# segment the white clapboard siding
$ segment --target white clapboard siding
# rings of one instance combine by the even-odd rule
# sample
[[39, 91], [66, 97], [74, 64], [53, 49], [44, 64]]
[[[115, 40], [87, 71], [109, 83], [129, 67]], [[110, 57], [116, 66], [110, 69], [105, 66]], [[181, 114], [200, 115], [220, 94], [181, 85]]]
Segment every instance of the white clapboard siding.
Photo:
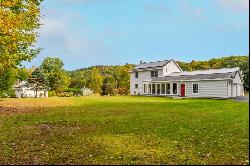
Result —
[[[227, 85], [227, 81], [223, 80], [221, 81], [201, 81], [189, 82], [185, 82], [186, 88], [186, 96], [189, 97], [215, 97], [224, 98], [228, 98], [228, 92]], [[193, 94], [193, 85], [194, 83], [198, 83], [199, 91], [199, 93], [197, 94]]]
[[[139, 93], [142, 94], [143, 92], [143, 81], [148, 80], [151, 78], [151, 72], [149, 71], [139, 71], [138, 74], [138, 78], [135, 78], [135, 72], [131, 73], [130, 78], [130, 93], [131, 95], [135, 95], [134, 93], [135, 91], [137, 95]], [[138, 84], [138, 88], [135, 88], [135, 84]]]
[[228, 81], [227, 85], [228, 93], [228, 98], [231, 98], [232, 96], [232, 81]]
[[[151, 71], [147, 70], [149, 69], [145, 69], [142, 71], [138, 71], [139, 76], [136, 80], [135, 76], [135, 72], [132, 72], [130, 75], [130, 93], [131, 95], [135, 95], [134, 92], [142, 94], [144, 93], [143, 89], [143, 81], [151, 80]], [[158, 77], [162, 77], [173, 72], [180, 72], [180, 70], [172, 60], [171, 62], [164, 66], [160, 69], [158, 69]], [[135, 88], [135, 84], [138, 84], [138, 88]], [[178, 91], [179, 93], [179, 88]], [[153, 70], [152, 68], [151, 70]], [[167, 70], [167, 74], [166, 72]]]
[[163, 76], [169, 75], [170, 74], [174, 72], [181, 72], [181, 71], [177, 65], [176, 65], [174, 61], [169, 62], [167, 65], [166, 64], [163, 68]]
[[242, 83], [239, 73], [238, 75], [238, 72], [233, 80], [233, 83], [236, 83], [241, 85]]
[[243, 96], [244, 94], [244, 89], [242, 80], [239, 74], [240, 73], [237, 73], [233, 81], [234, 84], [236, 84], [236, 96]]
[[[130, 94], [133, 96], [135, 91], [137, 95], [138, 93], [143, 94], [144, 92], [143, 81], [150, 80], [151, 78], [151, 71], [147, 70], [143, 71], [138, 71], [138, 78], [135, 78], [135, 72], [132, 72], [130, 75]], [[158, 76], [161, 77], [163, 76], [163, 72], [162, 69], [160, 70], [158, 70]], [[138, 84], [138, 88], [135, 88], [135, 84]]]

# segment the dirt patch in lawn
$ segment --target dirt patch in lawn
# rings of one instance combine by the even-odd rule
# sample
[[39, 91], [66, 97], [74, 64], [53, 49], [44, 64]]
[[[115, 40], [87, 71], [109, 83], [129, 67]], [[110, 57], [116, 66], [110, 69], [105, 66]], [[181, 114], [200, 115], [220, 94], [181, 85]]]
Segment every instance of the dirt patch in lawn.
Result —
[[43, 108], [39, 108], [25, 107], [20, 108], [8, 107], [1, 107], [0, 105], [0, 115], [13, 115], [20, 114], [35, 113], [44, 111], [44, 109]]

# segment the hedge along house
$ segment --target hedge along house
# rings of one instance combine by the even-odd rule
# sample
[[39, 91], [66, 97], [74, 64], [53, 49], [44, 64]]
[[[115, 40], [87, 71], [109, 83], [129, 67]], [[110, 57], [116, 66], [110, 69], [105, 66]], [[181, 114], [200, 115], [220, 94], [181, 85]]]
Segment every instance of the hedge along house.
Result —
[[228, 98], [240, 96], [244, 96], [244, 93], [242, 73], [238, 67], [234, 68], [213, 69], [209, 70], [200, 70], [188, 72], [181, 69], [177, 63], [173, 60], [164, 60], [166, 61], [161, 61], [146, 63], [141, 61], [139, 65], [134, 68], [131, 72], [130, 85], [130, 94], [133, 95], [158, 96], [169, 96], [192, 97], [215, 98]]

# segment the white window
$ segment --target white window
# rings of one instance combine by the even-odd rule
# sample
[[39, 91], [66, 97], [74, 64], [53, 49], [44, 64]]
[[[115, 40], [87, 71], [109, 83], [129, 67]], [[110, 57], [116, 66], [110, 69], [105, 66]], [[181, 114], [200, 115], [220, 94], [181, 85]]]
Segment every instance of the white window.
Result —
[[156, 71], [151, 71], [151, 77], [158, 77], [158, 70], [154, 70]]
[[135, 88], [138, 89], [138, 84], [135, 84]]
[[177, 94], [177, 83], [173, 83], [173, 94]]
[[196, 84], [193, 84], [193, 94], [198, 94], [199, 92], [198, 88], [199, 89], [197, 82]]

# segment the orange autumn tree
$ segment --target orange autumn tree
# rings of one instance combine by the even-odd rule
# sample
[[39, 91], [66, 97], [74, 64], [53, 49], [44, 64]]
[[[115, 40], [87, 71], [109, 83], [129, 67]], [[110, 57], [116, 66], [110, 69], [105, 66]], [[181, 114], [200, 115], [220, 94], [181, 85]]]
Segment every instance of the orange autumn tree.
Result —
[[40, 26], [41, 11], [41, 7], [40, 7], [42, 0], [0, 0], [0, 91], [5, 91], [11, 88], [17, 77], [18, 69], [23, 61], [30, 61], [39, 53], [40, 49], [35, 47], [36, 40], [38, 36], [37, 30]]

